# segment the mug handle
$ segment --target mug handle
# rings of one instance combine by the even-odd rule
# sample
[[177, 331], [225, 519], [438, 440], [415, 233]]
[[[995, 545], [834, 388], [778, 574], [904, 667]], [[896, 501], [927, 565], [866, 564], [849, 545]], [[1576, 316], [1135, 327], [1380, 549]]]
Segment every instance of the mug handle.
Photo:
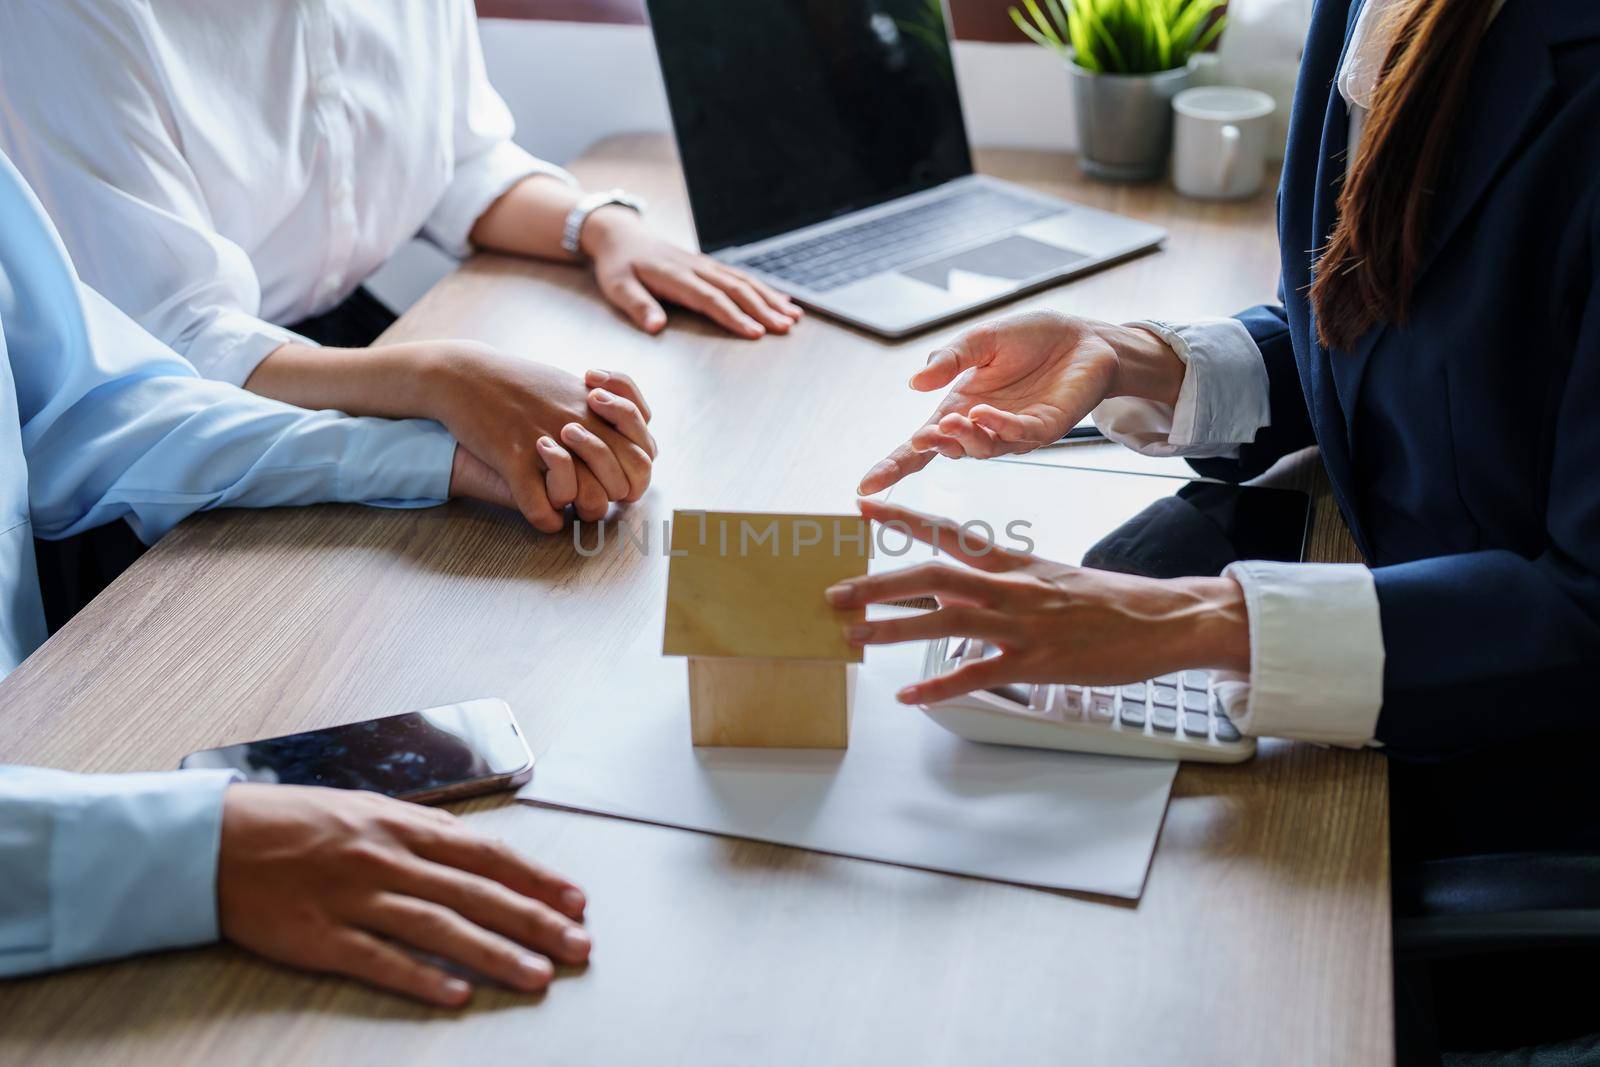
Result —
[[1233, 124], [1226, 124], [1221, 129], [1222, 144], [1221, 169], [1218, 185], [1219, 192], [1226, 195], [1233, 184], [1238, 165], [1242, 136], [1239, 127]]

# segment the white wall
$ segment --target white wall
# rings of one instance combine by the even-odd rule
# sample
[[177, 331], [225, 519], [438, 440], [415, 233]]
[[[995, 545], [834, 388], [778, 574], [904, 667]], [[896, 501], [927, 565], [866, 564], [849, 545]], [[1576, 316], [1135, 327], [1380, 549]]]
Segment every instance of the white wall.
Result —
[[670, 129], [670, 123], [651, 36], [646, 27], [487, 19], [479, 23], [489, 77], [511, 108], [517, 123], [517, 140], [536, 155], [559, 162], [569, 161], [597, 139], [622, 131]]
[[[620, 131], [669, 129], [669, 118], [650, 34], [645, 27], [485, 20], [480, 25], [489, 75], [516, 115], [519, 141], [539, 155], [565, 162], [599, 137]], [[1067, 77], [1059, 59], [1037, 47], [960, 42], [956, 46], [956, 66], [974, 144], [1069, 148], [1076, 142], [1067, 104]]]

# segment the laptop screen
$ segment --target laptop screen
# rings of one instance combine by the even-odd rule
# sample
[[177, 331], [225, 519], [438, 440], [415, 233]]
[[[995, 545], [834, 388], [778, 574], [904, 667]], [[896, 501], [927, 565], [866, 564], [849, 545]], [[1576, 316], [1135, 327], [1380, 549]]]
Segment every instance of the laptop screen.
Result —
[[647, 0], [699, 240], [706, 252], [746, 244], [931, 187], [972, 172], [941, 0]]

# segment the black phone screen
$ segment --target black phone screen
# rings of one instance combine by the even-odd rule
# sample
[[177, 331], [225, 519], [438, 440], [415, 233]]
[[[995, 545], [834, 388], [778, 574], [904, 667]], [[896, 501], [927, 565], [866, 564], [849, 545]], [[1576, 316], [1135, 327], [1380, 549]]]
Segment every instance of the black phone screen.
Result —
[[249, 781], [370, 790], [401, 798], [432, 792], [467, 782], [514, 774], [532, 763], [528, 748], [506, 703], [488, 698], [202, 751], [184, 758], [182, 768], [220, 768], [237, 770]]

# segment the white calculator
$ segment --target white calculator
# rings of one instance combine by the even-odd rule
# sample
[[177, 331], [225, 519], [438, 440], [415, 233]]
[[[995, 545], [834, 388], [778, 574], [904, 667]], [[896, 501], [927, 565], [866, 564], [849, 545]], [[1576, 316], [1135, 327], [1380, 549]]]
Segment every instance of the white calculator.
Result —
[[[937, 724], [970, 741], [1123, 756], [1213, 762], [1241, 762], [1255, 754], [1255, 738], [1243, 736], [1225, 713], [1211, 687], [1209, 672], [1192, 670], [1123, 686], [1036, 685], [1020, 684], [994, 687], [921, 707]], [[923, 670], [924, 678], [946, 673], [960, 663], [985, 658], [993, 650], [976, 639], [942, 638], [929, 643]]]

